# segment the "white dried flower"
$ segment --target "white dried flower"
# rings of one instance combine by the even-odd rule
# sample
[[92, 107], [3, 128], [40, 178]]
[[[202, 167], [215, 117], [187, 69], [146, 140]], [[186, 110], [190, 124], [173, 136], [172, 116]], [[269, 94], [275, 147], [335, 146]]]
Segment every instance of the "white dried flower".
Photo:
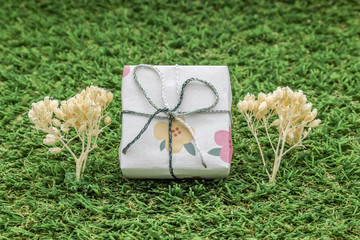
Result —
[[[273, 171], [270, 175], [269, 170], [265, 169], [270, 181], [274, 181], [283, 157], [288, 151], [297, 146], [301, 146], [303, 140], [308, 134], [312, 128], [318, 126], [321, 122], [319, 119], [315, 120], [317, 113], [317, 108], [311, 111], [312, 105], [311, 103], [306, 103], [307, 99], [301, 90], [294, 93], [289, 87], [279, 87], [271, 94], [258, 93], [258, 99], [256, 100], [254, 95], [249, 93], [245, 96], [243, 101], [239, 101], [237, 106], [239, 110], [245, 118], [252, 133], [255, 137], [260, 151], [264, 167], [266, 168], [267, 165], [257, 136], [259, 127], [264, 127], [275, 157], [273, 166]], [[273, 144], [268, 130], [273, 126], [277, 126], [277, 129], [279, 136], [277, 140], [278, 144], [275, 148]], [[285, 143], [289, 144], [291, 146], [285, 151], [284, 151]], [[268, 122], [271, 118], [272, 123], [269, 126]]]
[[[113, 99], [113, 94], [105, 90], [95, 86], [88, 87], [79, 94], [65, 101], [61, 101], [60, 108], [58, 100], [51, 100], [50, 97], [45, 97], [43, 101], [33, 103], [31, 108], [28, 113], [30, 120], [34, 123], [36, 128], [45, 132], [48, 134], [42, 142], [47, 145], [52, 145], [61, 142], [72, 155], [76, 161], [76, 174], [78, 181], [82, 175], [83, 175], [88, 154], [97, 146], [96, 142], [99, 135], [105, 127], [111, 123], [111, 118], [109, 117], [104, 118], [104, 112], [109, 104]], [[70, 128], [75, 128], [79, 134], [76, 136], [82, 143], [83, 148], [80, 155], [78, 156], [72, 151], [68, 145], [74, 138], [70, 139], [67, 139]], [[55, 147], [48, 150], [52, 153], [58, 153], [62, 149]], [[103, 118], [106, 126], [102, 128], [100, 126]], [[55, 113], [56, 118], [53, 117]]]

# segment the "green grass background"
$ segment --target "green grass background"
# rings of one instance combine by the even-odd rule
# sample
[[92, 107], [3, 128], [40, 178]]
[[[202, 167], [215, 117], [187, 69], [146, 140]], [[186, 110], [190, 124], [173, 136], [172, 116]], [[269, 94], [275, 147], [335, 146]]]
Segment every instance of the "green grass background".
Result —
[[[255, 239], [360, 239], [360, 116], [360, 72], [360, 6], [358, 1], [212, 1], [204, 4], [199, 1], [168, 3], [161, 1], [144, 2], [139, 0], [129, 2], [109, 1], [2, 1], [0, 5], [0, 239]], [[123, 66], [140, 64], [227, 65], [230, 69], [233, 94], [233, 130], [234, 154], [230, 177], [222, 180], [178, 181], [128, 180], [123, 178], [119, 167], [117, 150], [120, 142], [121, 80]], [[84, 179], [79, 183], [73, 182], [75, 163], [68, 152], [51, 156], [42, 144], [43, 134], [34, 130], [26, 114], [32, 103], [48, 95], [64, 101], [92, 83], [114, 92], [114, 101], [109, 108], [113, 123], [102, 136], [99, 147], [90, 157]], [[247, 92], [272, 92], [278, 86], [290, 86], [294, 90], [302, 89], [319, 112], [323, 124], [312, 132], [304, 143], [308, 148], [293, 150], [283, 161], [275, 185], [268, 184], [256, 144], [244, 121], [237, 112], [235, 105]], [[269, 150], [265, 157], [271, 158]]]

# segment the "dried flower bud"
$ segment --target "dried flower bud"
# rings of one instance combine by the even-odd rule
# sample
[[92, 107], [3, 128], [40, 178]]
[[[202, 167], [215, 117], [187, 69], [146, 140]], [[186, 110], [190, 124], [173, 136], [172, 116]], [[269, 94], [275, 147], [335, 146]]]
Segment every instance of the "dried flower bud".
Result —
[[50, 148], [49, 151], [51, 154], [56, 154], [60, 152], [61, 152], [62, 149], [58, 147], [53, 147], [55, 148]]
[[38, 108], [37, 109], [38, 112], [41, 112], [46, 110], [45, 104], [44, 101], [40, 101], [37, 105]]
[[57, 107], [54, 111], [55, 114], [57, 118], [62, 119], [64, 119], [64, 115], [62, 111], [58, 108]]
[[47, 145], [52, 145], [56, 143], [58, 141], [52, 138], [45, 138], [43, 141], [44, 144]]
[[286, 139], [286, 143], [290, 144], [288, 145], [293, 145], [297, 143], [302, 140], [301, 139], [302, 135], [303, 135], [304, 127], [300, 126], [294, 129], [287, 135]]
[[294, 92], [292, 98], [293, 96], [293, 102], [299, 101], [298, 100], [300, 96], [301, 95], [297, 92]]
[[321, 122], [321, 120], [319, 119], [317, 119], [313, 121], [308, 124], [308, 127], [317, 127]]
[[255, 106], [255, 102], [251, 100], [249, 101], [247, 101], [248, 106], [248, 110], [253, 111]]
[[101, 108], [102, 107], [98, 106], [94, 109], [94, 114], [97, 115], [99, 115], [101, 112]]
[[81, 111], [81, 105], [77, 103], [75, 103], [74, 106], [74, 113], [79, 114]]
[[314, 111], [311, 112], [311, 116], [313, 120], [317, 115], [317, 109], [316, 108], [312, 110]]
[[246, 101], [255, 101], [255, 96], [249, 93], [248, 92], [244, 99]]
[[106, 95], [102, 95], [100, 101], [102, 105], [105, 105], [107, 101], [107, 96]]
[[86, 124], [85, 124], [81, 125], [81, 127], [77, 130], [81, 133], [82, 133], [86, 131]]
[[32, 120], [34, 118], [35, 114], [34, 110], [32, 108], [28, 113], [28, 117]]
[[248, 107], [248, 105], [247, 101], [239, 101], [239, 104], [238, 102], [237, 106], [240, 112], [244, 112], [247, 111]]
[[113, 93], [109, 92], [108, 92], [106, 96], [107, 97], [107, 101], [108, 103], [112, 102], [113, 98]]
[[289, 138], [292, 139], [294, 138], [294, 135], [291, 131], [288, 135]]
[[67, 126], [75, 126], [76, 120], [75, 118], [71, 118], [67, 120], [65, 121], [67, 122], [65, 122]]
[[277, 99], [282, 99], [284, 95], [284, 92], [283, 91], [279, 86], [275, 92], [275, 95]]
[[299, 102], [300, 104], [304, 104], [307, 100], [307, 99], [305, 95], [301, 95], [299, 98]]
[[60, 127], [61, 126], [61, 122], [59, 120], [54, 118], [53, 120], [53, 124], [57, 127]]
[[61, 131], [62, 131], [67, 134], [69, 131], [69, 129], [66, 125], [62, 124], [61, 127]]
[[272, 104], [274, 101], [274, 97], [273, 96], [269, 94], [266, 98], [265, 102], [266, 101], [268, 105], [268, 106], [272, 105]]
[[44, 99], [44, 105], [46, 108], [50, 108], [50, 104], [51, 100], [50, 102], [50, 97], [46, 96]]
[[243, 112], [242, 105], [242, 101], [239, 101], [237, 104], [237, 106], [240, 112]]
[[305, 112], [309, 112], [311, 110], [312, 104], [310, 103], [303, 105], [302, 110]]
[[274, 126], [278, 126], [280, 123], [280, 119], [277, 119], [273, 121], [270, 125], [270, 127]]
[[42, 111], [40, 109], [39, 107], [39, 104], [34, 104], [36, 105], [33, 105], [32, 109], [34, 110], [35, 114], [37, 114]]
[[293, 97], [294, 92], [293, 91], [293, 90], [288, 87], [285, 88], [286, 92], [286, 93], [289, 98]]
[[72, 101], [70, 101], [67, 105], [69, 114], [74, 114], [75, 113], [74, 110], [74, 105]]
[[261, 112], [265, 110], [266, 110], [267, 106], [267, 103], [266, 102], [262, 102], [259, 106], [258, 111]]
[[52, 111], [57, 108], [59, 104], [58, 100], [52, 100], [50, 104], [50, 108]]
[[96, 135], [100, 134], [101, 131], [99, 130], [94, 130], [91, 132], [91, 136], [96, 136]]
[[258, 99], [261, 103], [262, 102], [266, 100], [266, 95], [264, 93], [260, 92], [258, 95]]
[[107, 125], [111, 124], [111, 119], [108, 115], [104, 120], [104, 123]]
[[248, 104], [248, 102], [247, 101], [243, 101], [243, 103], [242, 103], [244, 111], [247, 111], [249, 107]]
[[51, 134], [47, 134], [46, 137], [48, 139], [52, 139], [57, 141], [59, 138], [58, 136]]
[[89, 96], [86, 96], [84, 103], [85, 108], [88, 109], [91, 107], [92, 103], [92, 102]]
[[56, 128], [54, 127], [52, 128], [54, 132], [56, 135], [60, 135], [60, 131]]
[[84, 102], [83, 97], [82, 99], [81, 95], [76, 95], [75, 98], [77, 104], [80, 105]]

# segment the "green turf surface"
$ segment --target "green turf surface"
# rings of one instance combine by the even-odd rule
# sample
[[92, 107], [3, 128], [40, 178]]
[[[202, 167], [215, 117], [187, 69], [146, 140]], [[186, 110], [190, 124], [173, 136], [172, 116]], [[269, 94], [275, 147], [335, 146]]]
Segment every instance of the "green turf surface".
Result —
[[[202, 4], [198, 1], [165, 4], [160, 1], [143, 4], [141, 0], [124, 3], [114, 1], [3, 1], [0, 5], [0, 239], [240, 239], [355, 239], [360, 237], [360, 105], [360, 7], [357, 1], [315, 1], [311, 3], [286, 1], [274, 3], [268, 1], [239, 3], [218, 1]], [[117, 150], [120, 142], [121, 78], [123, 66], [140, 64], [229, 65], [234, 97], [233, 129], [234, 155], [230, 176], [225, 180], [173, 181], [127, 180], [123, 178], [119, 167]], [[114, 92], [114, 100], [110, 108], [113, 123], [102, 137], [98, 148], [90, 157], [84, 179], [79, 183], [74, 182], [75, 165], [69, 152], [51, 156], [41, 142], [44, 135], [31, 128], [27, 113], [31, 103], [48, 95], [58, 99], [68, 98], [92, 83]], [[277, 177], [277, 185], [268, 185], [256, 144], [234, 104], [247, 93], [270, 92], [278, 86], [290, 86], [294, 90], [302, 89], [319, 112], [322, 123], [305, 142], [307, 150], [295, 150], [285, 157]], [[265, 156], [270, 157], [270, 147]]]

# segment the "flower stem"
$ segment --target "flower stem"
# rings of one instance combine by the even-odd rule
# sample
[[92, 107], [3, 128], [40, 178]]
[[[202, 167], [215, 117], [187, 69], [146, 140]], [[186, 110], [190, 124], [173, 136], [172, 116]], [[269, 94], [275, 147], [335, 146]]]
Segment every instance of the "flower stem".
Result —
[[268, 129], [267, 123], [268, 119], [264, 118], [263, 120], [265, 129], [266, 131], [267, 136], [271, 146], [274, 153], [275, 155], [275, 149], [269, 134]]
[[281, 142], [281, 146], [282, 145], [280, 150], [280, 154], [276, 154], [275, 157], [275, 159], [272, 173], [270, 178], [270, 182], [274, 182], [276, 178], [277, 173], [279, 169], [283, 154], [284, 147], [285, 143], [285, 136], [284, 136]]
[[253, 132], [253, 134], [255, 138], [260, 152], [264, 167], [265, 167], [265, 170], [269, 178], [270, 181], [271, 177], [271, 176], [267, 168], [266, 169], [266, 164], [263, 153], [261, 147], [261, 146], [257, 137], [257, 134], [254, 134]]
[[271, 176], [266, 166], [266, 163], [261, 146], [257, 136], [257, 129], [258, 125], [254, 126], [252, 123], [251, 118], [251, 116], [246, 113], [245, 114], [245, 115], [243, 114], [245, 118], [249, 128], [251, 132], [255, 138], [258, 146], [258, 148], [260, 152], [263, 164], [265, 168], [265, 170], [269, 178], [269, 180]]

